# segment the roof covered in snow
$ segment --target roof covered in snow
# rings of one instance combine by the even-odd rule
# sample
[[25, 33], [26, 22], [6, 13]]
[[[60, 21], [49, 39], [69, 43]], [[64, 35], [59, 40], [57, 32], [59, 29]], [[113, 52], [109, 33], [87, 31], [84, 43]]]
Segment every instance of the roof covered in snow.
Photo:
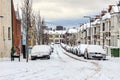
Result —
[[120, 6], [119, 8], [117, 5], [113, 6], [112, 7], [112, 11], [111, 9], [112, 13], [116, 12], [120, 12], [119, 11]]
[[77, 29], [68, 29], [67, 33], [77, 33], [78, 32]]
[[110, 13], [106, 13], [102, 18], [102, 20], [108, 19], [112, 18], [111, 17]]
[[100, 24], [100, 19], [96, 19], [93, 23], [92, 21], [92, 25], [99, 24]]
[[66, 32], [66, 30], [58, 30], [52, 31], [54, 30], [49, 30], [49, 34], [65, 34]]
[[44, 30], [44, 34], [47, 34], [48, 32], [48, 30]]

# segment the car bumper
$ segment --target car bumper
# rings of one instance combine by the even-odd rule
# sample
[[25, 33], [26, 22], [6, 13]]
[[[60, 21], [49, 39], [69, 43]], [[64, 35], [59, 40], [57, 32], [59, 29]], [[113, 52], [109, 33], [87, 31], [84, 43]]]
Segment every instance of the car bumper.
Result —
[[94, 54], [91, 55], [90, 53], [89, 58], [93, 59], [91, 58], [100, 59], [106, 59], [106, 55], [101, 54], [97, 55], [92, 55]]

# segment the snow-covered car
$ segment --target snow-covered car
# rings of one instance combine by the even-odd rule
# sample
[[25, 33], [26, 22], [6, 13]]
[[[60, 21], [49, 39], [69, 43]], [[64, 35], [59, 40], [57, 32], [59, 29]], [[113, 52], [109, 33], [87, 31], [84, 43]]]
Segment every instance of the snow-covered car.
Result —
[[79, 56], [84, 56], [85, 49], [86, 49], [88, 45], [86, 44], [80, 44], [78, 47]]
[[31, 60], [34, 60], [38, 58], [44, 57], [48, 59], [50, 59], [51, 50], [50, 46], [46, 45], [37, 45], [33, 46], [33, 47], [31, 51]]
[[66, 44], [62, 43], [61, 43], [61, 46], [64, 50], [66, 46]]
[[86, 49], [85, 50], [84, 54], [84, 58], [88, 59], [92, 59], [96, 58], [97, 59], [101, 59], [105, 60], [106, 58], [106, 53], [104, 49], [103, 50], [102, 46], [96, 45], [88, 45]]
[[70, 49], [70, 53], [73, 53], [73, 48], [75, 47], [71, 46]]
[[68, 52], [70, 52], [70, 46], [66, 45], [68, 46], [65, 46], [65, 50]]
[[79, 47], [75, 46], [73, 48], [73, 54], [78, 55], [78, 48]]

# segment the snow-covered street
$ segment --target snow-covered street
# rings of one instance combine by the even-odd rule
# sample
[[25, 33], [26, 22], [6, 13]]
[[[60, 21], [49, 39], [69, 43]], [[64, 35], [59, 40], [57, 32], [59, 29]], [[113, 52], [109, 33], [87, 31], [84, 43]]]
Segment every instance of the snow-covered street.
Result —
[[[54, 44], [54, 51], [51, 55], [51, 58], [48, 60], [39, 60], [41, 59], [31, 61], [30, 59], [28, 63], [25, 62], [25, 60], [21, 60], [21, 62], [17, 62], [19, 61], [17, 60], [11, 62], [10, 60], [0, 60], [0, 80], [120, 80], [120, 58], [109, 58], [109, 59], [104, 61], [102, 60], [86, 60], [81, 57], [78, 57], [74, 55], [68, 55], [71, 54], [66, 52], [60, 47], [61, 46], [56, 44], [55, 46]], [[76, 58], [71, 58], [74, 57]]]

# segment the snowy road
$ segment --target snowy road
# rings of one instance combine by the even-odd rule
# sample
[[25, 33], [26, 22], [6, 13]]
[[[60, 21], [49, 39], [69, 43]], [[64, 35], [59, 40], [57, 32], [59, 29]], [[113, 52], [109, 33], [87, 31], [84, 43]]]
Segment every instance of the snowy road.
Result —
[[[26, 63], [25, 60], [23, 60], [20, 62], [17, 61], [17, 60], [13, 62], [9, 61], [0, 61], [0, 80], [120, 80], [120, 58], [110, 58], [110, 59], [105, 61], [93, 60], [86, 60], [80, 57], [72, 58], [70, 58], [75, 56], [73, 55], [66, 55], [66, 54], [71, 54], [66, 52], [59, 46], [61, 45], [54, 45], [54, 51], [51, 56], [51, 59], [49, 60], [37, 60], [33, 61], [29, 60], [29, 63]], [[65, 54], [63, 53], [67, 53]]]

